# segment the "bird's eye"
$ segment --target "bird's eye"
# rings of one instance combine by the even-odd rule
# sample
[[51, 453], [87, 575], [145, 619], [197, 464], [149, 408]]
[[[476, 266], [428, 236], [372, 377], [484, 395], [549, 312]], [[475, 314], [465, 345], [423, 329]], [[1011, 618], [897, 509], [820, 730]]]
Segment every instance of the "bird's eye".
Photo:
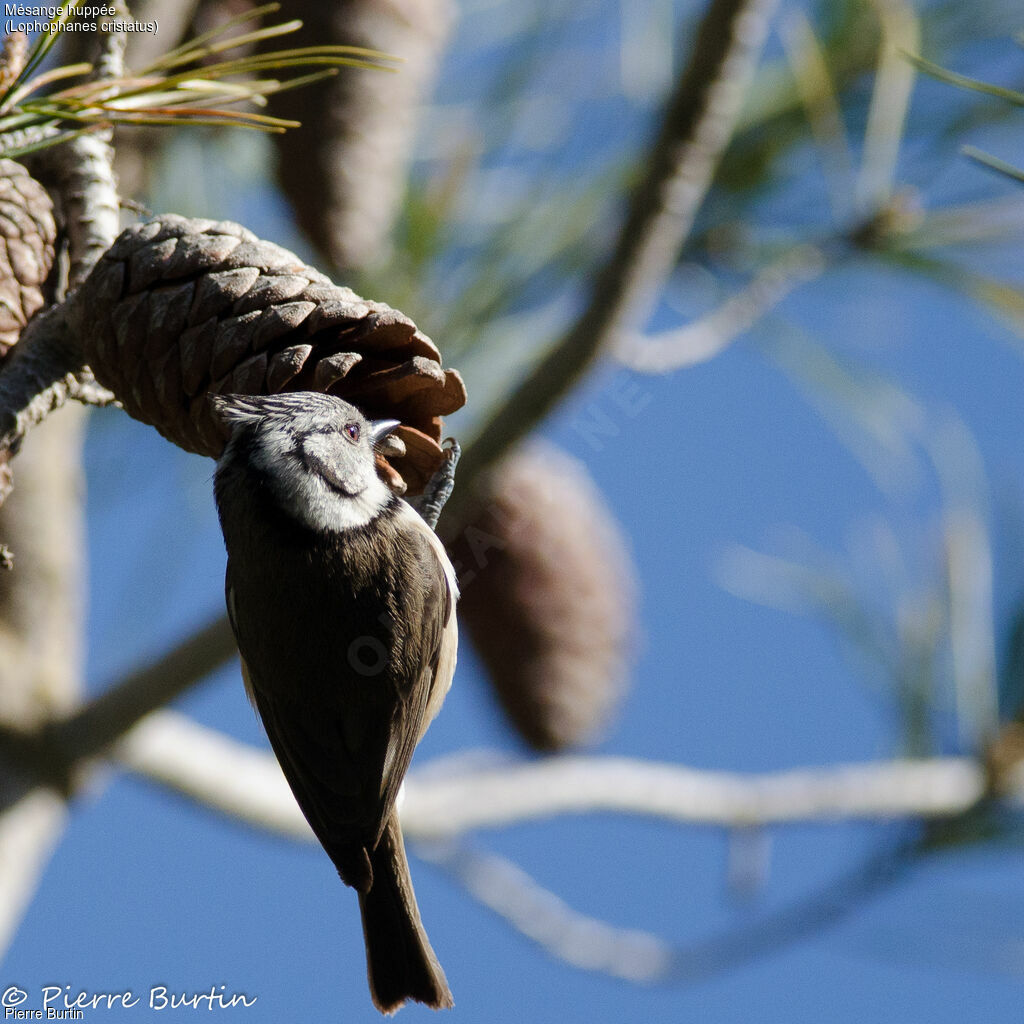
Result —
[[352, 422], [346, 424], [343, 429], [345, 434], [353, 443], [358, 442], [360, 435], [360, 428], [358, 423]]

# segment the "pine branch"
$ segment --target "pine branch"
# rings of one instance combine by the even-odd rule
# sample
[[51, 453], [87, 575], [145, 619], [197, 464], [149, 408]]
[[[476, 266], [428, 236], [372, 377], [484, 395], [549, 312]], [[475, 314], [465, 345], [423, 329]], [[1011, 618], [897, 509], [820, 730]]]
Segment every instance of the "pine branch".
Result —
[[211, 622], [150, 663], [141, 666], [70, 716], [48, 727], [46, 745], [70, 768], [101, 754], [124, 733], [149, 714], [168, 703], [238, 654], [235, 639], [225, 615]]
[[777, 0], [712, 0], [693, 40], [689, 62], [668, 102], [657, 139], [645, 163], [645, 173], [633, 195], [613, 253], [594, 280], [590, 301], [575, 325], [506, 400], [467, 449], [459, 468], [460, 484], [446, 510], [448, 523], [463, 523], [472, 503], [473, 482], [493, 463], [535, 427], [576, 384], [594, 361], [624, 333], [642, 324], [674, 265], [735, 128]]
[[[654, 818], [678, 824], [730, 828], [857, 819], [878, 821], [959, 817], [986, 797], [988, 782], [984, 768], [972, 759], [955, 757], [815, 767], [760, 775], [709, 771], [626, 758], [571, 756], [474, 768], [461, 756], [451, 761], [432, 763], [411, 772], [406, 781], [402, 818], [405, 834], [418, 841], [452, 839], [472, 831], [573, 814], [602, 812]], [[311, 837], [272, 755], [202, 726], [175, 712], [157, 711], [125, 735], [114, 754], [123, 764], [233, 817], [298, 839]], [[1007, 778], [1003, 797], [1012, 807], [1024, 806], [1024, 773], [1018, 771]]]

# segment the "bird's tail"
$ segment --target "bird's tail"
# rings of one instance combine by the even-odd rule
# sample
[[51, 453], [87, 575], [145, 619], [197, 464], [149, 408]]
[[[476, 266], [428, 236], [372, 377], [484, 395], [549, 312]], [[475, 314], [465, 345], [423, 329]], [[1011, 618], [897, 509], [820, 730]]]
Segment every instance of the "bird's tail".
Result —
[[374, 1003], [383, 1014], [392, 1014], [410, 998], [436, 1009], [453, 1007], [453, 1001], [444, 973], [431, 946], [420, 917], [406, 859], [403, 839], [397, 815], [392, 813], [377, 848], [370, 853], [373, 878], [371, 889], [359, 896], [366, 950], [369, 986]]

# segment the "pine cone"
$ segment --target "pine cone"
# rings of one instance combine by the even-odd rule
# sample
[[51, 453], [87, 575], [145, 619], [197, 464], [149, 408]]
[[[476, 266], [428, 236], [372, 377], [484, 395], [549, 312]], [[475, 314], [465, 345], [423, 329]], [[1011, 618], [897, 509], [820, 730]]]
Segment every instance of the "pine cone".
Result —
[[0, 162], [0, 358], [16, 343], [25, 324], [45, 304], [44, 287], [53, 263], [56, 232], [51, 201], [46, 191], [20, 163], [3, 158]]
[[482, 510], [449, 546], [461, 575], [459, 612], [507, 715], [524, 740], [538, 750], [557, 751], [592, 739], [610, 720], [623, 694], [627, 655], [634, 622], [634, 574], [622, 534], [583, 465], [551, 445], [534, 445], [508, 458], [494, 470], [479, 501]]
[[387, 255], [392, 227], [401, 207], [421, 104], [430, 93], [454, 13], [452, 0], [289, 0], [282, 11], [301, 20], [302, 26], [293, 38], [295, 46], [329, 43], [358, 45], [398, 56], [403, 60], [397, 74], [358, 68], [340, 68], [336, 75], [301, 90], [286, 90], [271, 98], [271, 113], [300, 121], [302, 126], [272, 137], [278, 154], [278, 180], [304, 232], [333, 265], [345, 272], [383, 263]]
[[211, 413], [206, 397], [209, 392], [256, 394], [301, 390], [328, 392], [355, 403], [368, 417], [400, 419], [397, 433], [407, 451], [381, 467], [398, 491], [419, 492], [441, 461], [441, 417], [463, 406], [466, 392], [457, 371], [441, 369], [439, 351], [404, 314], [337, 285], [281, 247], [262, 240], [238, 224], [165, 216], [127, 228], [107, 251], [69, 303], [69, 323], [80, 339], [86, 360], [100, 383], [112, 390], [129, 413], [184, 449], [217, 458], [226, 442], [225, 429]]

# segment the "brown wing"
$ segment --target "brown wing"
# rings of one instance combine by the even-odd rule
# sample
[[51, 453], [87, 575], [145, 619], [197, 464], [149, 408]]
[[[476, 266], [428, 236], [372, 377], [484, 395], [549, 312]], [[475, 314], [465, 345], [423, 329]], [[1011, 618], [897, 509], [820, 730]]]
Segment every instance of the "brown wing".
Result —
[[395, 677], [398, 695], [381, 773], [381, 799], [375, 845], [393, 808], [416, 746], [437, 710], [437, 693], [443, 698], [451, 683], [451, 676], [443, 677], [440, 670], [454, 672], [454, 658], [447, 658], [455, 639], [454, 578], [443, 549], [433, 533], [409, 506], [403, 506], [403, 513], [412, 527], [404, 532], [410, 549], [406, 554], [409, 564], [417, 564], [420, 578], [431, 581], [430, 585], [399, 596], [405, 599], [404, 617], [398, 621], [422, 623], [419, 638], [411, 636], [396, 645], [395, 662], [405, 666]]
[[[370, 881], [365, 848], [377, 845], [438, 688], [445, 692], [451, 678], [440, 679], [438, 670], [453, 668], [454, 604], [445, 568], [425, 533], [405, 531], [402, 550], [388, 572], [375, 575], [376, 589], [355, 586], [343, 562], [323, 574], [331, 586], [309, 586], [299, 572], [293, 580], [287, 568], [269, 566], [260, 582], [261, 596], [249, 591], [256, 582], [242, 579], [228, 562], [228, 602], [235, 633], [245, 662], [250, 692], [296, 800], [345, 881], [364, 892]], [[365, 641], [370, 650], [385, 650], [378, 672], [365, 662], [352, 662], [352, 644]], [[274, 609], [273, 622], [261, 620], [255, 609], [264, 607], [267, 586], [291, 598]], [[325, 620], [338, 623], [338, 628], [319, 636], [310, 635], [309, 624]], [[383, 622], [372, 613], [383, 607]], [[419, 624], [419, 629], [403, 628], [406, 623]]]

